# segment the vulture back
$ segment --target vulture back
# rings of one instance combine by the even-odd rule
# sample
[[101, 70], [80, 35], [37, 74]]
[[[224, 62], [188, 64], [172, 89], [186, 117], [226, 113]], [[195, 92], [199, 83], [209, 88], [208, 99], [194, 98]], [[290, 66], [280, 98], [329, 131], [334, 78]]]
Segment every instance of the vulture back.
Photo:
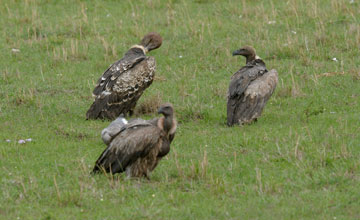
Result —
[[153, 57], [147, 57], [130, 68], [125, 70], [119, 74], [114, 73], [109, 75], [106, 81], [102, 82], [106, 84], [100, 84], [102, 89], [101, 93], [96, 87], [94, 91], [95, 98], [94, 102], [87, 112], [87, 119], [94, 119], [98, 118], [103, 119], [115, 119], [121, 114], [126, 114], [133, 111], [138, 100], [146, 88], [148, 88], [152, 83], [154, 78], [156, 65], [155, 58]]
[[[243, 96], [238, 99], [229, 99], [228, 104], [228, 125], [239, 124], [244, 124], [249, 123], [261, 116], [261, 114], [265, 105], [273, 93], [276, 87], [278, 80], [278, 74], [276, 70], [272, 69], [256, 79], [251, 82], [244, 92]], [[229, 114], [229, 110], [231, 111]]]

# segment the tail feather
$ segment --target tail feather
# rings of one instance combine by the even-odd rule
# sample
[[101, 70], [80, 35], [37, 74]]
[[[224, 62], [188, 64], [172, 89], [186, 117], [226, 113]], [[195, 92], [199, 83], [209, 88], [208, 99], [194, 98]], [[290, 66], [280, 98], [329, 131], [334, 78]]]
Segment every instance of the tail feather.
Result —
[[95, 165], [91, 173], [92, 174], [105, 173], [109, 173], [109, 172], [113, 174], [121, 172], [125, 171], [124, 170], [122, 166], [122, 164], [120, 160], [116, 158], [113, 157], [115, 156], [111, 154], [109, 146], [108, 148], [104, 150], [104, 151], [95, 163]]
[[235, 122], [234, 121], [236, 106], [236, 100], [232, 99], [229, 98], [227, 105], [227, 124], [228, 126], [232, 126]]
[[95, 163], [95, 165], [91, 173], [94, 174], [96, 173], [100, 173], [102, 171], [106, 171], [106, 167], [103, 166], [107, 163], [107, 158], [109, 150], [109, 147], [107, 147], [102, 153]]
[[99, 118], [101, 119], [105, 119], [105, 118], [113, 120], [117, 118], [120, 114], [125, 114], [130, 113], [130, 116], [135, 107], [137, 100], [140, 96], [135, 96], [134, 98], [133, 94], [127, 94], [126, 97], [120, 96], [117, 94], [112, 94], [102, 97], [100, 96], [96, 97], [95, 101], [94, 102], [89, 109], [86, 114], [86, 118], [89, 119], [95, 119]]
[[96, 164], [95, 166], [90, 174], [92, 175], [99, 174], [100, 173], [100, 169]]
[[99, 98], [97, 97], [94, 102], [89, 109], [86, 114], [86, 118], [89, 119], [96, 119], [100, 117], [101, 117], [101, 113], [103, 109], [105, 109], [106, 106], [108, 102], [108, 96], [105, 97], [101, 98]]

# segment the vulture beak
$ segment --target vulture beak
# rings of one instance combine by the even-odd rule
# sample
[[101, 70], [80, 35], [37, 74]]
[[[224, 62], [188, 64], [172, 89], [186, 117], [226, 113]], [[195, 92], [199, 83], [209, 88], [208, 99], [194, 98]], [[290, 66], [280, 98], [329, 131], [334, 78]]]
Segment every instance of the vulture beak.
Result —
[[158, 109], [158, 114], [164, 114], [164, 108], [162, 107]]
[[241, 50], [237, 50], [233, 51], [232, 55], [234, 56], [238, 55], [242, 55], [242, 50], [240, 49]]

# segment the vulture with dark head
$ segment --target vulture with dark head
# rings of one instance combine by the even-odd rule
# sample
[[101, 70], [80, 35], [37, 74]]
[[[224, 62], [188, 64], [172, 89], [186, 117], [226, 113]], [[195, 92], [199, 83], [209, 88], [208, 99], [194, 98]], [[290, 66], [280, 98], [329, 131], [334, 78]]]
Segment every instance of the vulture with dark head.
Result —
[[162, 158], [170, 152], [170, 145], [175, 135], [177, 124], [174, 114], [173, 108], [171, 104], [164, 104], [159, 108], [158, 113], [163, 115], [162, 117], [147, 121], [148, 120], [137, 119], [121, 125], [121, 121], [118, 125], [120, 128], [118, 132], [110, 139], [108, 146], [103, 152], [96, 162], [92, 173], [105, 172], [114, 174], [117, 173], [126, 172], [127, 177], [144, 177], [149, 178], [149, 174], [157, 165]]
[[144, 36], [139, 45], [134, 45], [125, 53], [124, 57], [113, 64], [107, 69], [99, 79], [93, 92], [95, 100], [85, 115], [87, 119], [108, 119], [112, 120], [116, 118], [121, 114], [127, 115], [128, 114], [132, 115], [133, 110], [138, 100], [146, 88], [150, 86], [154, 79], [156, 63], [154, 57], [147, 57], [145, 53], [160, 47], [162, 43], [162, 39], [160, 35], [154, 32], [152, 32]]
[[274, 69], [268, 71], [262, 59], [256, 55], [255, 49], [249, 46], [246, 46], [233, 52], [233, 56], [238, 55], [243, 55], [246, 59], [246, 64], [231, 77], [228, 94], [227, 111], [227, 123], [230, 127], [236, 124], [240, 125], [250, 123], [255, 120], [260, 116], [265, 105], [271, 96], [275, 89], [278, 81], [278, 72]]

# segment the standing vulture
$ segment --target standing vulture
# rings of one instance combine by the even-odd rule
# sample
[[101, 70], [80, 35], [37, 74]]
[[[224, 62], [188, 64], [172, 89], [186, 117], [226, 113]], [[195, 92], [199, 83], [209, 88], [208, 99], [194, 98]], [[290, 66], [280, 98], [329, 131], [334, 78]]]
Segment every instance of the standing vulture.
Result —
[[159, 108], [158, 113], [164, 114], [162, 117], [148, 121], [140, 119], [134, 120], [122, 125], [120, 130], [110, 142], [96, 162], [92, 173], [105, 172], [109, 172], [113, 174], [117, 173], [126, 172], [127, 177], [144, 177], [149, 178], [149, 174], [156, 166], [161, 158], [168, 154], [170, 150], [170, 144], [174, 137], [177, 125], [172, 105], [170, 104], [164, 104]]
[[162, 43], [162, 39], [160, 35], [154, 32], [151, 32], [142, 39], [139, 45], [134, 45], [125, 53], [124, 57], [113, 64], [107, 69], [99, 79], [93, 92], [95, 100], [85, 115], [87, 119], [108, 119], [112, 120], [116, 118], [121, 114], [128, 114], [132, 115], [133, 110], [135, 107], [136, 103], [146, 88], [150, 86], [154, 78], [156, 64], [154, 57], [147, 57], [146, 52], [159, 48]]
[[240, 125], [250, 123], [260, 117], [263, 109], [266, 103], [271, 96], [275, 89], [278, 81], [278, 72], [274, 69], [268, 71], [262, 59], [256, 55], [255, 49], [249, 46], [244, 46], [244, 47], [233, 52], [233, 56], [238, 55], [243, 55], [246, 59], [246, 64], [231, 77], [228, 94], [227, 111], [227, 122], [228, 126], [233, 126], [235, 123]]

